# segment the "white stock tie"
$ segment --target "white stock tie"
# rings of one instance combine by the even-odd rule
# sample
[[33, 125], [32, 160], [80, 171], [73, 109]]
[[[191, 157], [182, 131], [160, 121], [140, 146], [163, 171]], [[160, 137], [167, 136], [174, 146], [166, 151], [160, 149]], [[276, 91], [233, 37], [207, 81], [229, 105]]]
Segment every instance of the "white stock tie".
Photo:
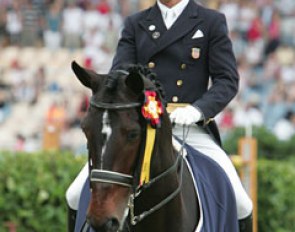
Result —
[[166, 10], [165, 20], [165, 24], [167, 29], [170, 29], [173, 24], [174, 23], [176, 19], [176, 15], [174, 11], [168, 10], [167, 12]]

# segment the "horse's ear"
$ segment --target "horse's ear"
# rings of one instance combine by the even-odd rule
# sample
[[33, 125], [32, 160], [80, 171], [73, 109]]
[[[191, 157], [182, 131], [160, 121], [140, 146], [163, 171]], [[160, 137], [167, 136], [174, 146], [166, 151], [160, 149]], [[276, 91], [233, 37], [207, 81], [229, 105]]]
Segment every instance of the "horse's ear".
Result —
[[136, 72], [130, 72], [127, 77], [125, 81], [126, 84], [128, 88], [129, 88], [136, 94], [141, 94], [144, 88], [144, 82], [143, 77], [140, 73]]
[[71, 64], [72, 69], [74, 72], [76, 76], [83, 85], [89, 88], [92, 88], [91, 84], [92, 82], [92, 75], [89, 73], [90, 72], [79, 65], [74, 61]]

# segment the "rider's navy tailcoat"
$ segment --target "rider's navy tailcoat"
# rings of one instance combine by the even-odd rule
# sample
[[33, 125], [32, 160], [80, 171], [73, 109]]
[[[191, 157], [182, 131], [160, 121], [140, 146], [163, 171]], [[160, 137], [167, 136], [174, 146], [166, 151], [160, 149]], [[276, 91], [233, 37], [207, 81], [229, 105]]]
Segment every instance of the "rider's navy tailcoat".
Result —
[[[148, 9], [135, 14], [126, 18], [124, 27], [113, 62], [112, 69], [117, 69], [126, 64], [139, 64], [146, 65], [154, 71], [162, 84], [166, 93], [166, 101], [170, 103], [187, 103], [192, 104], [201, 110], [204, 116], [204, 121], [209, 123], [209, 131], [218, 137], [215, 124], [208, 122], [213, 118], [227, 105], [236, 94], [238, 90], [239, 77], [236, 62], [232, 48], [232, 44], [229, 38], [226, 20], [224, 15], [214, 10], [205, 8], [195, 3], [194, 0], [190, 0], [183, 12], [169, 30], [166, 29], [160, 10], [157, 4]], [[208, 89], [211, 81], [212, 87]]]

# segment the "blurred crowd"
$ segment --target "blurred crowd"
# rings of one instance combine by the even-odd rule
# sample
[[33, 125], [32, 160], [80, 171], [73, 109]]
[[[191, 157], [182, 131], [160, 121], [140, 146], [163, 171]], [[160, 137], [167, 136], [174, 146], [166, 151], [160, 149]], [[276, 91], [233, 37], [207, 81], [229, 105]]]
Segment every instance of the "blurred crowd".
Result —
[[[54, 148], [71, 149], [78, 153], [85, 148], [85, 140], [79, 128], [79, 123], [89, 104], [89, 92], [79, 85], [70, 69], [70, 62], [75, 59], [85, 66], [101, 73], [108, 71], [125, 17], [149, 5], [153, 4], [154, 0], [0, 0], [0, 148], [15, 150], [33, 151], [44, 148]], [[236, 127], [250, 128], [254, 126], [265, 126], [281, 140], [287, 140], [295, 134], [295, 0], [200, 0], [199, 3], [223, 12], [227, 18], [230, 36], [232, 40], [241, 79], [239, 94], [216, 119], [220, 127], [223, 138], [231, 130]]]
[[295, 134], [295, 35], [295, 1], [291, 0], [221, 0], [218, 4], [217, 8], [226, 15], [235, 53], [238, 63], [239, 73], [241, 78], [239, 95], [236, 98], [219, 118], [223, 131], [238, 126], [246, 127], [257, 126], [265, 126], [275, 134], [280, 140], [286, 140]]
[[0, 43], [4, 46], [19, 46], [23, 47], [30, 46], [43, 46], [52, 50], [57, 50], [63, 47], [72, 50], [80, 48], [84, 49], [87, 56], [96, 63], [103, 59], [105, 53], [113, 53], [118, 37], [119, 29], [122, 23], [122, 18], [129, 13], [128, 1], [124, 0], [43, 0], [0, 0]]

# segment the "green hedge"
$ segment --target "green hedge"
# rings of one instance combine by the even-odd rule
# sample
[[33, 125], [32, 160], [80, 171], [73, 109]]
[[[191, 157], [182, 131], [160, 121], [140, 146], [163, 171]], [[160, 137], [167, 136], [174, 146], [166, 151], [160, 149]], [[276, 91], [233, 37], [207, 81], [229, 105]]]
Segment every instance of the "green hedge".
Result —
[[261, 159], [258, 163], [258, 232], [291, 232], [295, 231], [295, 161], [295, 157], [285, 161], [281, 161]]
[[0, 232], [9, 231], [4, 225], [8, 220], [17, 225], [17, 232], [43, 232], [66, 231], [66, 214], [65, 191], [85, 162], [85, 157], [80, 157], [76, 158], [72, 155], [67, 153], [50, 153], [28, 154], [21, 153], [15, 154], [0, 152]]

